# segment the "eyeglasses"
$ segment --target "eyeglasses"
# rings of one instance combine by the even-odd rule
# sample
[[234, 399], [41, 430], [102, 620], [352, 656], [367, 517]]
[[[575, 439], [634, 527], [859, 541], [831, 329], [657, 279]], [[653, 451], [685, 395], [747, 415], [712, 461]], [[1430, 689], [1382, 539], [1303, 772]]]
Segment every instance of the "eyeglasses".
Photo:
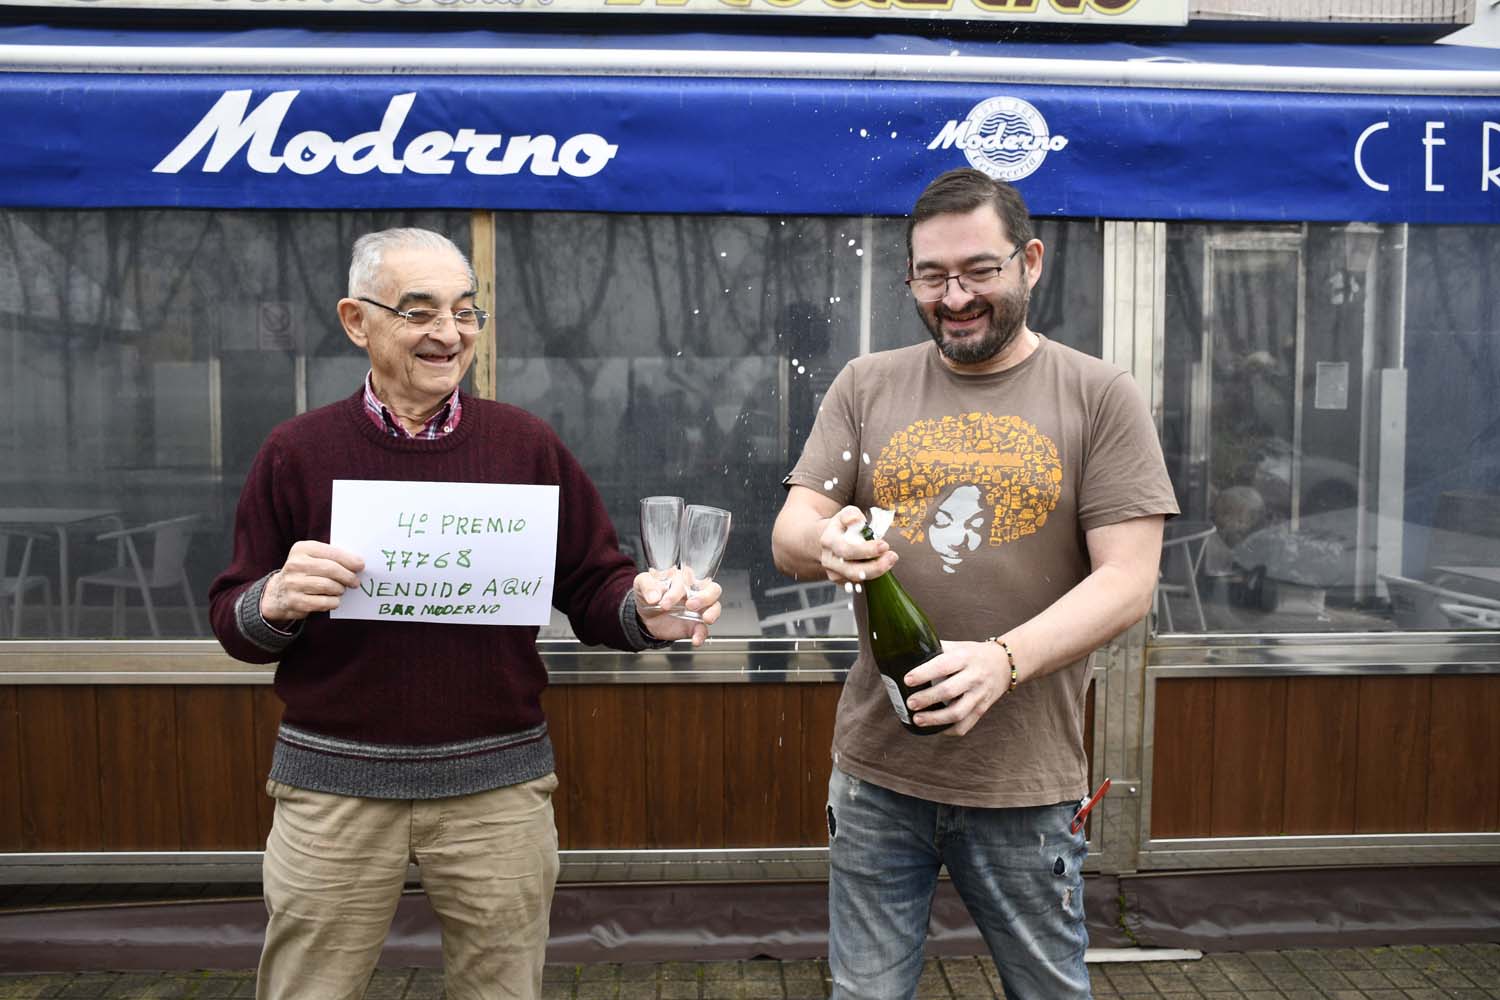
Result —
[[[406, 310], [399, 310], [361, 295], [358, 300], [385, 310], [403, 319], [408, 325], [418, 329], [424, 329], [434, 326], [443, 315], [449, 315], [439, 310], [426, 308], [417, 308]], [[485, 326], [489, 314], [484, 310], [470, 307], [451, 311], [451, 316], [457, 329], [467, 331], [478, 331]]]
[[942, 275], [934, 274], [909, 277], [904, 279], [914, 298], [922, 302], [938, 302], [946, 296], [949, 281], [956, 280], [961, 289], [971, 294], [984, 294], [998, 286], [1003, 269], [1024, 248], [1024, 244], [1017, 247], [998, 265], [988, 265], [969, 269], [959, 273]]

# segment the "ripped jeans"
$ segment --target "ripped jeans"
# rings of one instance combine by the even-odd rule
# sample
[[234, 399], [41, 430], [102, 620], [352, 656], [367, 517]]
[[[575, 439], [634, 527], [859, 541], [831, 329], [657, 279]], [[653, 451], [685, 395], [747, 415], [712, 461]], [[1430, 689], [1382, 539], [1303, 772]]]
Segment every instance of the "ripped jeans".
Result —
[[1030, 808], [989, 809], [946, 805], [903, 795], [845, 774], [835, 767], [830, 778], [828, 813], [830, 836], [830, 963], [833, 979], [832, 1000], [908, 1000], [914, 995], [922, 969], [924, 942], [940, 866], [944, 865], [992, 954], [1009, 1000], [1088, 1000], [1092, 993], [1084, 957], [1088, 939], [1084, 921], [1082, 868], [1086, 853], [1085, 835], [1068, 833], [1077, 801]]

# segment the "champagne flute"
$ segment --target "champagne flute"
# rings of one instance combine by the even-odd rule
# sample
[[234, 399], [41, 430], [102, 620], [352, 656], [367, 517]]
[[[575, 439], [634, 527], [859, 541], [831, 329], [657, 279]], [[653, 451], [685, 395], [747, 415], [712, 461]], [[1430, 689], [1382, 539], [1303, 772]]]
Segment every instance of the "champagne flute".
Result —
[[[684, 508], [679, 546], [679, 561], [687, 577], [688, 598], [703, 590], [703, 584], [710, 582], [716, 573], [723, 556], [730, 530], [731, 514], [725, 510], [710, 506], [691, 504]], [[674, 617], [689, 621], [702, 621], [700, 613], [683, 608], [669, 612]]]
[[673, 572], [678, 562], [680, 527], [684, 505], [683, 498], [674, 496], [649, 496], [640, 501], [640, 523], [642, 544], [648, 572], [661, 583], [663, 595], [669, 586]]

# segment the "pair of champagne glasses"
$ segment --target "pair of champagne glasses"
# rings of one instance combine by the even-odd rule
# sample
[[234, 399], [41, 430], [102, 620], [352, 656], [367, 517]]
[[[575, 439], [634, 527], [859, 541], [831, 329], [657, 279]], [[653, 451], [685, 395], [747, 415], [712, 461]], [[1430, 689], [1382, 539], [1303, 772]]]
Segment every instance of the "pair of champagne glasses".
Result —
[[[697, 504], [685, 504], [680, 496], [651, 496], [641, 499], [640, 512], [641, 535], [648, 571], [667, 588], [675, 568], [680, 567], [685, 573], [689, 597], [696, 595], [716, 574], [723, 556], [730, 530], [731, 512], [715, 507]], [[702, 621], [701, 616], [696, 612], [681, 608], [669, 612], [670, 616], [689, 621]]]

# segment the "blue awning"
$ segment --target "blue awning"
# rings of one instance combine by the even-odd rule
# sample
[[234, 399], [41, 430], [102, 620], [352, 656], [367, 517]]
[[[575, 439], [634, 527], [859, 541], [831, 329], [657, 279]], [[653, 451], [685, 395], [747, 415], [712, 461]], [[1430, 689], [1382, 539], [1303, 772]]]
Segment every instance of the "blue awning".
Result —
[[0, 200], [15, 207], [464, 208], [771, 214], [904, 214], [926, 181], [943, 170], [969, 164], [1017, 183], [1037, 214], [1110, 218], [1485, 223], [1500, 220], [1500, 51], [1460, 47], [1194, 43], [1012, 43], [884, 34], [866, 37], [646, 34], [261, 30], [129, 32], [20, 26], [0, 29], [0, 108], [9, 138], [0, 147]]

